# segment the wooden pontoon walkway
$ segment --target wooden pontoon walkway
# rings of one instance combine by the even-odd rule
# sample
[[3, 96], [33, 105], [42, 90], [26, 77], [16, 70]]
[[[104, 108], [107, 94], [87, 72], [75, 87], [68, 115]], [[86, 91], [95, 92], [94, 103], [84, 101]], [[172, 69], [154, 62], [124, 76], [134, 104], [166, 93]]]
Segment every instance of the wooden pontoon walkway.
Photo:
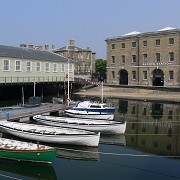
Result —
[[42, 105], [38, 107], [24, 108], [25, 107], [15, 109], [11, 109], [7, 107], [8, 110], [4, 109], [2, 110], [1, 108], [1, 113], [0, 120], [5, 120], [7, 119], [6, 114], [8, 113], [9, 118], [8, 119], [9, 121], [18, 120], [24, 118], [29, 117], [29, 118], [35, 115], [47, 113], [49, 113], [63, 111], [65, 107], [64, 105], [60, 104], [45, 103], [43, 104]]

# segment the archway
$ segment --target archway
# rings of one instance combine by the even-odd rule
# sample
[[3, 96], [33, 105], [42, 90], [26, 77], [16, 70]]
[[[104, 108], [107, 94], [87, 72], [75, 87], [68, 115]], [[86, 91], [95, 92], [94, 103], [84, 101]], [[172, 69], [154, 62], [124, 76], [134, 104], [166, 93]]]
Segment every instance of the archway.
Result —
[[162, 70], [160, 69], [155, 69], [153, 72], [153, 81], [152, 79], [153, 83], [152, 81], [153, 86], [164, 86], [164, 74]]
[[126, 85], [128, 85], [128, 72], [125, 70], [121, 70], [119, 73], [120, 77], [119, 78], [119, 84]]

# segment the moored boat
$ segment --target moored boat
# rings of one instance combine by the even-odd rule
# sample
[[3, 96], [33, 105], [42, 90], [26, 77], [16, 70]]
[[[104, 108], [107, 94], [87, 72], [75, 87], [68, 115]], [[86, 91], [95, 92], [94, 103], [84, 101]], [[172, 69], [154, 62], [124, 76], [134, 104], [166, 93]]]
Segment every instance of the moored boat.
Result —
[[94, 120], [88, 119], [72, 118], [64, 117], [46, 116], [41, 115], [37, 115], [32, 118], [41, 124], [54, 126], [60, 127], [59, 126], [63, 127], [76, 128], [82, 129], [99, 132], [107, 134], [124, 134], [126, 129], [126, 122], [122, 122], [105, 120], [98, 120], [92, 119]]
[[100, 133], [80, 129], [70, 128], [59, 127], [47, 126], [34, 124], [20, 123], [16, 122], [0, 121], [0, 126], [4, 132], [8, 133], [15, 136], [31, 140], [56, 144], [68, 144], [72, 145], [93, 146], [98, 146], [99, 143]]
[[56, 150], [55, 148], [43, 145], [25, 142], [14, 140], [7, 139], [3, 138], [0, 138], [0, 158], [15, 160], [20, 161], [26, 161], [42, 163], [47, 163], [51, 164], [54, 159], [56, 154]]
[[105, 103], [96, 103], [88, 101], [78, 102], [77, 106], [65, 110], [65, 115], [72, 117], [84, 118], [99, 119], [105, 119], [112, 120], [114, 117], [115, 109], [116, 108]]

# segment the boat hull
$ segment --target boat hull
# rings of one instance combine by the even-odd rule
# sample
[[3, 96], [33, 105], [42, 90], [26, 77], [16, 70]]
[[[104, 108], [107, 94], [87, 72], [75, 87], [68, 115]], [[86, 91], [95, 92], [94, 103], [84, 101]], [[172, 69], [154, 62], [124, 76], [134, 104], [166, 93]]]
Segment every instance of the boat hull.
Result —
[[26, 161], [43, 163], [47, 163], [51, 164], [54, 159], [56, 154], [56, 150], [54, 149], [52, 150], [32, 150], [34, 151], [26, 150], [28, 151], [22, 150], [0, 150], [0, 158], [15, 160], [20, 161]]
[[89, 119], [99, 119], [108, 120], [112, 120], [114, 119], [114, 115], [113, 113], [109, 113], [93, 112], [89, 112], [85, 110], [84, 111], [80, 111], [72, 109], [69, 109], [65, 110], [65, 115], [69, 116], [70, 117], [82, 118]]
[[[100, 132], [104, 134], [124, 134], [126, 129], [126, 122], [121, 123], [123, 122], [108, 121], [103, 124], [104, 123], [98, 124], [94, 123], [94, 124], [90, 121], [92, 120], [87, 120], [83, 121], [86, 123], [80, 122], [78, 124], [78, 119], [77, 121], [76, 119], [77, 123], [68, 123], [68, 119], [66, 123], [65, 123], [62, 121], [58, 121], [58, 117], [57, 116], [57, 120], [50, 119], [52, 117], [49, 117], [49, 119], [44, 119], [38, 118], [34, 119], [38, 122], [45, 125], [49, 125], [59, 127], [76, 128], [83, 129], [91, 131]], [[40, 117], [42, 116], [38, 116]], [[100, 119], [99, 121], [101, 121]], [[43, 115], [42, 117], [43, 118]], [[48, 118], [48, 115], [47, 117]]]
[[38, 133], [28, 132], [21, 130], [19, 130], [3, 126], [2, 128], [4, 132], [5, 132], [18, 137], [31, 140], [43, 142], [57, 144], [65, 144], [74, 145], [89, 146], [93, 146], [97, 147], [99, 143], [100, 135], [100, 133], [90, 134], [70, 134], [52, 135], [47, 135], [43, 133]]

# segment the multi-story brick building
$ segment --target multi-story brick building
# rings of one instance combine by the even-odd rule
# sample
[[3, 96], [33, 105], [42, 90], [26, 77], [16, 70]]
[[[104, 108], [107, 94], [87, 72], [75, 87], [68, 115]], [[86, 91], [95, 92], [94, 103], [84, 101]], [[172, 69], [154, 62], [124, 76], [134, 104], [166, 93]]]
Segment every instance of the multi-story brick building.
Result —
[[74, 65], [74, 70], [75, 76], [78, 75], [92, 75], [93, 72], [95, 72], [95, 57], [96, 53], [94, 52], [88, 47], [85, 49], [83, 49], [79, 47], [75, 46], [75, 44], [74, 40], [70, 40], [70, 41], [69, 45], [67, 45], [61, 48], [54, 50], [53, 52], [57, 53], [65, 57], [67, 57], [71, 60], [73, 61]]
[[105, 40], [107, 44], [107, 83], [119, 84], [130, 85], [136, 85], [159, 86], [180, 86], [180, 29], [177, 29], [168, 27], [154, 32], [141, 33], [139, 32], [134, 32], [117, 37], [109, 38]]

